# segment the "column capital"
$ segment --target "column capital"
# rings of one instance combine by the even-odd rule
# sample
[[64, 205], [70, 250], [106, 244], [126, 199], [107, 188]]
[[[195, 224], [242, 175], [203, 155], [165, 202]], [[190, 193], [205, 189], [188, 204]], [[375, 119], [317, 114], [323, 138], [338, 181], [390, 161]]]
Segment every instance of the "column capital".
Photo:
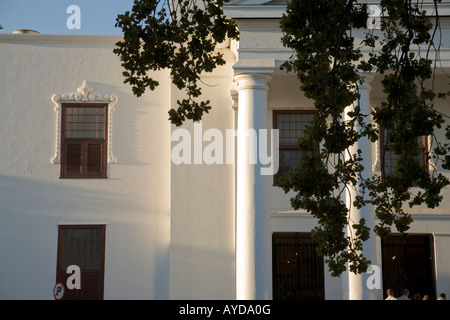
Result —
[[374, 74], [370, 73], [363, 72], [359, 72], [360, 77], [361, 75], [361, 81], [363, 82], [358, 83], [358, 89], [361, 90], [366, 90], [370, 91], [371, 89], [372, 88], [370, 83], [371, 83], [374, 77]]
[[261, 73], [243, 73], [235, 75], [234, 79], [236, 82], [236, 86], [235, 90], [238, 92], [245, 89], [250, 89], [269, 90], [269, 84], [272, 78], [271, 74]]
[[261, 89], [268, 90], [268, 85], [271, 79], [273, 73], [276, 68], [275, 59], [243, 59], [236, 62], [233, 67], [235, 76], [234, 79], [237, 83], [236, 90], [238, 91], [244, 89]]

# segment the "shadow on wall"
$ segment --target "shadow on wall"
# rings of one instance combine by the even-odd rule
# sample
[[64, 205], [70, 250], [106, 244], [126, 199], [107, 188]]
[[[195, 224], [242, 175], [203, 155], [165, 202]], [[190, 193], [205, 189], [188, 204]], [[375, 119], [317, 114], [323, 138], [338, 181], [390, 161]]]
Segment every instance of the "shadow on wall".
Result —
[[170, 140], [171, 126], [168, 117], [168, 112], [170, 105], [170, 97], [164, 97], [160, 95], [162, 89], [154, 92], [151, 91], [138, 98], [132, 94], [131, 87], [121, 87], [102, 82], [88, 81], [89, 86], [93, 88], [101, 96], [105, 94], [112, 94], [118, 97], [118, 101], [113, 112], [113, 135], [112, 139], [113, 151], [122, 165], [131, 166], [151, 166], [156, 164], [160, 161], [159, 157], [161, 152], [165, 152], [170, 155]]
[[31, 179], [0, 175], [0, 205], [2, 209], [0, 213], [4, 218], [17, 219], [22, 215], [26, 215], [26, 221], [34, 220], [41, 221], [45, 218], [48, 219], [56, 219], [55, 222], [62, 222], [67, 219], [69, 220], [73, 219], [78, 220], [85, 218], [92, 220], [93, 215], [98, 213], [101, 220], [105, 208], [122, 206], [126, 210], [134, 209], [129, 207], [130, 203], [122, 202], [115, 196], [99, 190], [94, 191], [89, 189], [83, 189], [72, 186], [62, 185], [62, 183], [49, 183], [35, 179]]
[[[155, 272], [168, 269], [167, 236], [169, 228], [164, 225], [164, 219], [168, 219], [163, 213], [154, 211], [143, 203], [101, 190], [83, 189], [58, 183], [50, 183], [37, 180], [0, 175], [0, 299], [50, 299], [55, 277], [58, 224], [107, 224], [107, 255], [115, 268], [123, 268], [117, 272], [127, 274], [127, 268], [140, 272], [143, 266], [137, 268], [122, 264], [122, 259], [135, 259], [136, 252], [130, 252], [129, 248], [136, 248], [137, 253], [141, 254], [143, 249], [147, 248], [147, 254], [153, 257], [146, 266]], [[168, 276], [164, 272], [158, 277], [154, 277], [155, 293], [168, 287]], [[154, 251], [148, 253], [148, 243], [153, 243]], [[117, 291], [117, 283], [113, 281], [109, 285]]]

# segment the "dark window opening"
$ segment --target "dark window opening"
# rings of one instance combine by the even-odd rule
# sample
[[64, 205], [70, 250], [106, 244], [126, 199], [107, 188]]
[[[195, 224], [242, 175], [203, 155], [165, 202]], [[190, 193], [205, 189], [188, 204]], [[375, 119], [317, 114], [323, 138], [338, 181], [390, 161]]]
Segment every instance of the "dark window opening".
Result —
[[324, 264], [323, 257], [316, 253], [316, 245], [309, 233], [298, 233], [281, 232], [274, 233], [272, 238], [273, 244], [273, 300], [324, 300], [325, 296], [324, 287]]
[[436, 299], [435, 275], [434, 268], [434, 239], [432, 235], [428, 234], [421, 235], [417, 234], [406, 234], [402, 235], [393, 235], [382, 241], [383, 272], [383, 287], [385, 292], [389, 288], [393, 289], [395, 297], [401, 296], [403, 289], [408, 289], [412, 298], [415, 293], [419, 293], [421, 296], [428, 295], [432, 301]]

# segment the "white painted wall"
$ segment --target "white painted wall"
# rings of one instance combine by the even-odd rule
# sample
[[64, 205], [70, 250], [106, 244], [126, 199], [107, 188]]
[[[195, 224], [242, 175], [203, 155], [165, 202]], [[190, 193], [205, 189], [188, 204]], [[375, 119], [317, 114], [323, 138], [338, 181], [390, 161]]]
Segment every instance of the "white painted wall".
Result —
[[[202, 153], [213, 142], [203, 140], [203, 135], [207, 129], [215, 129], [223, 135], [223, 145], [225, 150], [226, 130], [234, 128], [233, 120], [234, 116], [233, 103], [230, 93], [232, 82], [234, 57], [229, 49], [223, 48], [222, 52], [228, 64], [215, 70], [214, 74], [206, 74], [201, 77], [204, 83], [202, 99], [211, 101], [212, 110], [204, 116], [202, 122], [197, 127], [198, 131], [194, 131], [194, 124], [189, 120], [179, 128], [173, 126], [171, 130], [185, 129], [189, 131], [191, 138], [191, 164], [172, 164], [171, 187], [171, 238], [170, 261], [170, 299], [235, 299], [235, 228], [234, 193], [234, 164], [226, 164], [226, 152], [223, 153], [223, 164], [207, 164], [202, 157], [201, 164], [194, 164], [194, 148], [199, 147]], [[176, 100], [182, 98], [183, 92], [173, 90], [172, 105], [176, 106]], [[182, 140], [172, 142], [172, 147], [177, 146]], [[201, 141], [194, 146], [195, 141]]]
[[[170, 125], [166, 118], [170, 102], [170, 87], [167, 72], [155, 73], [162, 87], [139, 98], [134, 97], [129, 86], [123, 84], [122, 70], [118, 58], [111, 52], [119, 37], [99, 37], [28, 35], [0, 35], [0, 285], [0, 299], [53, 299], [52, 292], [56, 277], [57, 224], [106, 224], [105, 284], [104, 299], [169, 299], [170, 187]], [[56, 130], [56, 114], [51, 98], [53, 94], [70, 94], [82, 85], [84, 79], [97, 94], [112, 94], [118, 97], [113, 120], [113, 153], [118, 159], [117, 164], [108, 165], [108, 180], [83, 180], [59, 179], [59, 165], [49, 162], [55, 152]]]

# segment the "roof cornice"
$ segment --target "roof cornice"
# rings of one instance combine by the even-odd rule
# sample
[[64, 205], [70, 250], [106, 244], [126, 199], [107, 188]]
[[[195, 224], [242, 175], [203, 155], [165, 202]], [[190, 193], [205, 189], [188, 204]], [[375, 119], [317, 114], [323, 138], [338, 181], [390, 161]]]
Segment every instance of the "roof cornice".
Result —
[[91, 45], [113, 45], [124, 38], [122, 35], [74, 35], [52, 34], [14, 34], [0, 34], [0, 43], [17, 43], [40, 44], [63, 44], [84, 45], [82, 44]]
[[[273, 18], [281, 18], [286, 11], [286, 4], [281, 4], [282, 1], [252, 0], [236, 0], [230, 2], [224, 6], [224, 11], [226, 16], [235, 19], [249, 19], [258, 18], [262, 19]], [[440, 17], [450, 17], [450, 3], [446, 1], [438, 5], [438, 9]], [[435, 8], [433, 2], [424, 2], [423, 7], [429, 16], [435, 16]], [[365, 1], [370, 6], [377, 6], [380, 1]]]

